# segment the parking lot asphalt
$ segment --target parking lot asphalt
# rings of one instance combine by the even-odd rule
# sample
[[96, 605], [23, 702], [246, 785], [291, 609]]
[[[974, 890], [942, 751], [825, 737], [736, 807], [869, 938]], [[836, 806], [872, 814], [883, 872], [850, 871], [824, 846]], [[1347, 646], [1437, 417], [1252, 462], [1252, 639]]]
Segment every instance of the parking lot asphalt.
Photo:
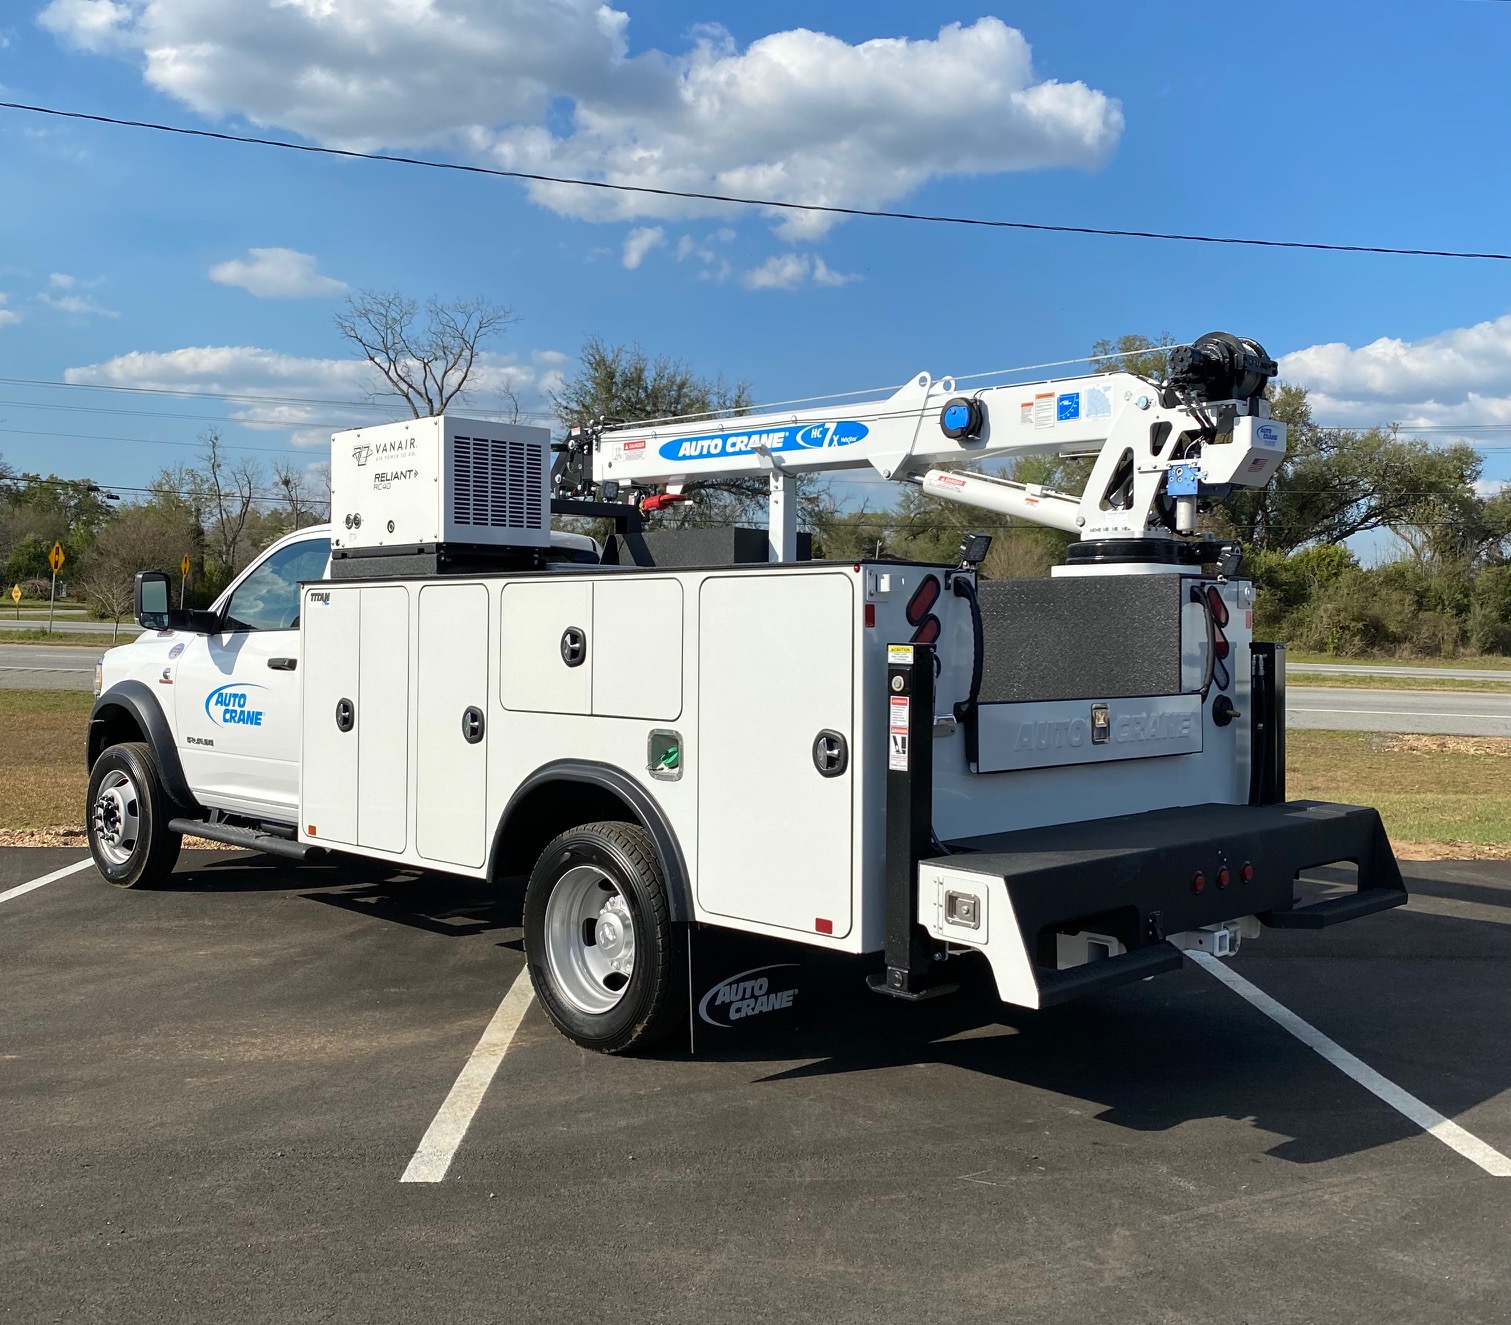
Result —
[[[442, 1182], [400, 1183], [400, 1175], [520, 967], [519, 890], [353, 862], [288, 868], [251, 855], [186, 852], [171, 888], [118, 891], [88, 868], [0, 903], [0, 1321], [655, 1321], [1412, 1322], [1504, 1322], [1511, 1308], [1511, 1179], [1492, 1177], [1352, 1080], [1196, 966], [1042, 1014], [948, 998], [910, 1008], [860, 992], [785, 1038], [692, 1056], [680, 1045], [637, 1060], [588, 1055], [561, 1038], [532, 1003]], [[1320, 933], [1266, 931], [1231, 967], [1373, 1068], [1503, 1153], [1511, 1155], [1511, 865], [1408, 862], [1411, 905]], [[76, 849], [0, 850], [0, 894], [81, 858]]]

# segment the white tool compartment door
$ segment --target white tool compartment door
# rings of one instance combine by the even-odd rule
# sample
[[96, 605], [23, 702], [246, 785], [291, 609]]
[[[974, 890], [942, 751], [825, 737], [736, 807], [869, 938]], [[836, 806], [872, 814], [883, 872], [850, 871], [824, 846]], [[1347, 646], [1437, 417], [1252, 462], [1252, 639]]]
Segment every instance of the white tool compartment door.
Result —
[[408, 780], [409, 772], [408, 743], [410, 640], [409, 590], [402, 586], [365, 587], [361, 592], [359, 707], [362, 719], [358, 726], [357, 844], [379, 850], [402, 854], [407, 844]]
[[[845, 936], [851, 928], [854, 640], [856, 629], [852, 584], [848, 574], [780, 574], [713, 577], [700, 588], [698, 736], [692, 755], [699, 783], [698, 888], [699, 904], [718, 915], [803, 932]], [[825, 777], [815, 761], [815, 742], [824, 731], [839, 735], [847, 748], [843, 772]]]
[[591, 711], [593, 664], [596, 648], [593, 627], [593, 584], [564, 577], [556, 580], [507, 582], [502, 593], [500, 689], [503, 707], [518, 711], [585, 714]]
[[360, 590], [356, 587], [321, 586], [304, 591], [300, 669], [303, 677], [302, 690], [301, 828], [316, 842], [356, 844], [357, 814], [358, 744], [363, 715], [359, 701]]
[[480, 584], [427, 585], [420, 589], [416, 691], [416, 849], [427, 860], [480, 868], [486, 856], [486, 731], [473, 726], [469, 738], [468, 711], [487, 717], [488, 709], [489, 590]]

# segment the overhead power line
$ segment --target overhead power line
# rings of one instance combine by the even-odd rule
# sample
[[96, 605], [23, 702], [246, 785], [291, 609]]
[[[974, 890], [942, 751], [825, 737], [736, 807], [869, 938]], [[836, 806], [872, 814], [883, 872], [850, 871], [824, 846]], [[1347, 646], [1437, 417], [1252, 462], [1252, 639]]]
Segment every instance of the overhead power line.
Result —
[[815, 204], [610, 182], [355, 150], [122, 118], [2, 100], [0, 108], [58, 118], [132, 128], [188, 137], [282, 149], [314, 155], [380, 162], [532, 182], [795, 212], [887, 219], [997, 229], [1298, 250], [1462, 259], [1511, 261], [1511, 253], [1343, 244], [1068, 225]]

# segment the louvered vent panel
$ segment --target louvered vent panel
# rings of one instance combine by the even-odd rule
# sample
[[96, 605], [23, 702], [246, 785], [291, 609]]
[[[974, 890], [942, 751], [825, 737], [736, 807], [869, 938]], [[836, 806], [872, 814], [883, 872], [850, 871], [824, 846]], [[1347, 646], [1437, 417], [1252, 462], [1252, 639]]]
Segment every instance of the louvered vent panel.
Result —
[[456, 524], [508, 529], [539, 529], [544, 519], [542, 498], [544, 457], [543, 447], [525, 442], [458, 436], [454, 438], [452, 508]]

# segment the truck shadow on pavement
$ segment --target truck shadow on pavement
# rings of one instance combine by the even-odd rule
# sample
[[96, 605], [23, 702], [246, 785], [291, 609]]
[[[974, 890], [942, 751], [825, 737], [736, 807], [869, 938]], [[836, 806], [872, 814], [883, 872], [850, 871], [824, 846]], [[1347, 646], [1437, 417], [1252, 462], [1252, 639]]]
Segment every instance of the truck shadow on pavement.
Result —
[[507, 880], [497, 883], [400, 867], [387, 868], [368, 860], [334, 857], [303, 863], [255, 853], [204, 853], [209, 858], [201, 864], [186, 855], [171, 879], [161, 890], [209, 892], [285, 892], [372, 918], [446, 936], [463, 937], [499, 930], [517, 930], [521, 921], [522, 881]]
[[[1323, 1162], [1421, 1135], [1420, 1129], [1189, 962], [1184, 970], [1042, 1012], [1005, 1008], [980, 989], [909, 1007], [861, 991], [837, 998], [821, 1020], [811, 1020], [783, 1039], [764, 1037], [699, 1055], [721, 1062], [811, 1060], [752, 1079], [771, 1084], [927, 1065], [993, 1078], [1063, 1097], [1059, 1110], [1138, 1132], [1161, 1132], [1210, 1119], [1236, 1120], [1280, 1139], [1265, 1153], [1298, 1164]], [[1452, 1119], [1511, 1090], [1511, 1058], [1498, 1050], [1511, 1036], [1511, 1000], [1505, 996], [1506, 969], [1511, 968], [1511, 925], [1400, 909], [1343, 927], [1352, 935], [1268, 932], [1235, 962], [1246, 977], [1391, 1080]], [[1509, 888], [1493, 904], [1511, 904]]]
[[[1195, 966], [1040, 1013], [1005, 1007], [993, 998], [984, 970], [966, 971], [960, 994], [913, 1006], [866, 991], [858, 964], [804, 976], [804, 1009], [797, 1026], [777, 1035], [752, 1026], [724, 1041], [703, 1032], [692, 1056], [683, 1037], [650, 1053], [649, 1059], [677, 1072], [748, 1066], [738, 1079], [755, 1087], [922, 1066], [936, 1066], [918, 1106], [940, 1110], [958, 1088], [946, 1073], [964, 1073], [1051, 1093], [1067, 1121], [1081, 1115], [1137, 1133], [1163, 1132], [1212, 1119], [1239, 1121], [1281, 1139], [1265, 1153], [1299, 1164], [1323, 1162], [1421, 1135], [1419, 1129]], [[1511, 1090], [1511, 1058], [1498, 1050], [1511, 1036], [1511, 1004], [1504, 987], [1511, 963], [1511, 922], [1403, 908], [1321, 932], [1271, 931], [1245, 946], [1235, 965], [1254, 983], [1390, 1079], [1451, 1118]], [[500, 947], [517, 952], [523, 880], [483, 881], [337, 859], [298, 866], [242, 852], [179, 868], [172, 890], [280, 891], [387, 923], [457, 938], [495, 933]], [[1441, 905], [1511, 907], [1511, 868], [1455, 862], [1406, 863], [1412, 892]]]

